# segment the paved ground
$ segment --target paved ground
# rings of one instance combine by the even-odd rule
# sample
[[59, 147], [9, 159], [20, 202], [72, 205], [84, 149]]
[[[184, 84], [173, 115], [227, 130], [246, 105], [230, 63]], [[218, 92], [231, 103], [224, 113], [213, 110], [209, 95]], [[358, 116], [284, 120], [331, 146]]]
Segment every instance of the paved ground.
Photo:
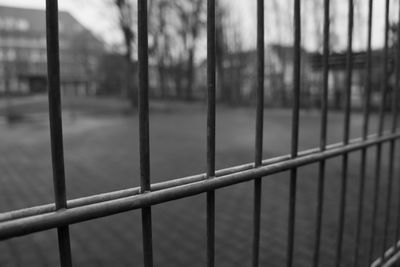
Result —
[[[82, 116], [68, 112], [64, 118], [65, 153], [68, 197], [72, 198], [139, 185], [138, 142], [137, 116], [133, 114], [126, 116]], [[0, 212], [52, 202], [53, 197], [48, 127], [45, 114], [37, 113], [20, 123], [9, 126], [0, 122], [0, 140]], [[202, 105], [184, 106], [167, 105], [152, 109], [151, 118], [151, 175], [154, 182], [205, 172], [205, 110]], [[155, 266], [205, 266], [205, 194], [160, 205], [153, 207], [154, 253]], [[142, 266], [140, 211], [122, 214], [71, 226], [71, 236], [74, 266]], [[216, 191], [216, 266], [250, 266], [252, 222], [252, 182]], [[284, 266], [285, 259], [288, 195], [288, 174], [284, 173], [265, 178], [263, 184], [263, 193], [261, 235], [261, 266]], [[221, 168], [252, 161], [254, 142], [254, 110], [245, 108], [237, 109], [219, 108], [217, 120], [217, 167]], [[295, 266], [310, 266], [314, 238], [317, 168], [316, 164], [299, 169], [296, 227]], [[0, 242], [0, 266], [58, 266], [57, 244], [55, 230]], [[321, 253], [322, 261], [321, 266], [333, 266], [338, 210], [338, 202], [341, 168], [341, 159], [328, 160], [324, 213], [324, 222]], [[290, 112], [282, 110], [265, 110], [264, 158], [285, 154], [290, 150]], [[351, 266], [359, 175], [359, 153], [353, 153], [350, 157], [344, 248], [344, 266]], [[301, 115], [301, 149], [318, 146], [319, 115], [311, 111]], [[371, 220], [371, 198], [366, 200], [366, 215], [363, 226], [363, 244], [361, 257], [365, 266]], [[329, 143], [340, 141], [342, 134], [342, 114], [330, 114]], [[371, 184], [374, 167], [374, 149], [370, 149], [368, 167], [367, 196], [371, 195]], [[383, 152], [382, 195], [386, 192], [388, 153], [386, 145]], [[360, 134], [361, 120], [359, 115], [353, 115], [352, 120], [352, 137]], [[380, 230], [375, 254], [380, 250], [381, 231]], [[371, 131], [376, 130], [375, 118]], [[381, 221], [383, 211], [382, 206], [379, 211]], [[390, 228], [394, 229], [393, 216]], [[398, 178], [399, 166], [395, 166]]]

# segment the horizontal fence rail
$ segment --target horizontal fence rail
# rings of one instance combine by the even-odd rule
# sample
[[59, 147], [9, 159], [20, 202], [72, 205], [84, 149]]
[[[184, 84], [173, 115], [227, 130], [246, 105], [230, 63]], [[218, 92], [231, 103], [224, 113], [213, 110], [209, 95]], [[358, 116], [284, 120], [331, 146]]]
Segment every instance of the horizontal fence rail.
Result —
[[[83, 206], [117, 199], [137, 195], [142, 191], [138, 187], [116, 191], [70, 200], [67, 201], [67, 207], [71, 208]], [[46, 205], [38, 206], [4, 213], [0, 213], [0, 222], [47, 213], [55, 211], [55, 204], [48, 204]], [[207, 177], [206, 174], [198, 174], [200, 175], [195, 175], [171, 180], [159, 183], [151, 184], [151, 191], [156, 191], [173, 187], [187, 184], [204, 180]], [[252, 169], [255, 165], [252, 163], [245, 164], [216, 171], [216, 177], [218, 177], [238, 172]], [[289, 155], [284, 155], [265, 160], [262, 161], [261, 165], [267, 165], [286, 161], [292, 157]], [[319, 147], [312, 149], [306, 150], [299, 152], [299, 156], [306, 156], [320, 151]], [[327, 146], [328, 149], [338, 148], [343, 145], [341, 143], [337, 143]], [[359, 142], [362, 139], [358, 138], [351, 141], [355, 143]], [[374, 138], [376, 136], [371, 134], [370, 138]]]
[[[302, 21], [302, 0], [293, 0], [293, 93], [290, 154], [263, 160], [264, 106], [265, 36], [265, 0], [254, 0], [257, 7], [257, 55], [255, 137], [254, 162], [220, 170], [215, 169], [216, 145], [216, 89], [217, 39], [216, 22], [218, 0], [207, 0], [207, 81], [206, 168], [205, 173], [152, 184], [150, 162], [148, 9], [148, 0], [137, 0], [139, 92], [140, 186], [76, 199], [68, 200], [65, 183], [62, 121], [61, 116], [59, 35], [58, 30], [58, 0], [46, 0], [46, 17], [49, 112], [53, 176], [55, 203], [0, 213], [0, 241], [51, 229], [57, 229], [60, 262], [62, 266], [72, 266], [72, 260], [69, 229], [70, 225], [137, 209], [141, 209], [144, 266], [153, 267], [152, 206], [166, 202], [201, 194], [206, 195], [206, 246], [207, 266], [215, 267], [215, 210], [217, 189], [251, 181], [254, 185], [252, 248], [251, 261], [253, 267], [260, 266], [260, 240], [262, 189], [262, 181], [278, 173], [290, 171], [287, 231], [286, 267], [294, 266], [296, 223], [296, 206], [298, 167], [318, 163], [318, 176], [315, 225], [315, 237], [313, 245], [312, 267], [321, 266], [321, 239], [327, 159], [341, 157], [340, 185], [337, 222], [338, 230], [335, 237], [335, 266], [340, 267], [343, 263], [344, 237], [349, 160], [350, 153], [360, 153], [360, 178], [358, 188], [354, 247], [351, 251], [354, 266], [360, 266], [360, 247], [366, 197], [366, 169], [368, 152], [375, 148], [374, 177], [374, 191], [368, 203], [372, 208], [372, 222], [369, 229], [368, 262], [369, 266], [393, 266], [400, 258], [400, 208], [397, 206], [395, 242], [389, 245], [389, 228], [391, 208], [395, 198], [400, 206], [400, 188], [392, 188], [395, 181], [395, 167], [396, 145], [400, 136], [400, 130], [397, 129], [400, 61], [400, 30], [397, 29], [397, 42], [395, 46], [394, 86], [390, 110], [392, 117], [390, 131], [384, 131], [387, 97], [389, 89], [389, 13], [391, 1], [385, 0], [384, 16], [385, 20], [383, 58], [382, 62], [378, 130], [376, 134], [369, 134], [372, 86], [372, 50], [373, 0], [368, 0], [367, 43], [365, 78], [365, 94], [362, 113], [362, 133], [360, 138], [350, 139], [351, 102], [353, 74], [353, 43], [354, 5], [353, 0], [347, 0], [347, 40], [343, 132], [342, 143], [327, 144], [330, 43], [330, 0], [323, 0], [323, 27], [322, 70], [319, 147], [307, 150], [299, 151], [300, 99], [302, 87], [302, 49], [301, 45]], [[380, 195], [383, 145], [389, 145], [388, 183], [385, 188], [387, 192], [385, 197]], [[379, 251], [379, 258], [375, 257], [375, 243], [378, 236], [378, 210], [380, 205], [384, 206], [383, 241]]]
[[[136, 195], [141, 193], [140, 187], [116, 191], [70, 200], [67, 201], [67, 207], [71, 208], [83, 206], [107, 201]], [[42, 214], [55, 211], [55, 204], [47, 204], [45, 205], [2, 213], [0, 213], [0, 222], [26, 217]], [[156, 191], [169, 188], [176, 186], [184, 185], [204, 180], [207, 177], [206, 174], [198, 174], [200, 175], [195, 175], [171, 180], [159, 183], [151, 184], [151, 191]], [[252, 169], [255, 165], [252, 163], [245, 164], [216, 171], [216, 177], [220, 177], [238, 172]], [[285, 161], [290, 159], [291, 155], [284, 155], [261, 161], [261, 165], [264, 166]], [[298, 156], [305, 156], [317, 153], [321, 150], [318, 148], [300, 151]], [[330, 149], [340, 148], [343, 143], [337, 143], [335, 144], [329, 145], [325, 148]], [[350, 141], [355, 144], [362, 140], [361, 138], [357, 138]], [[368, 139], [374, 139], [377, 135], [370, 135]]]
[[0, 223], [0, 240], [2, 240], [16, 236], [24, 235], [53, 228], [58, 225], [66, 225], [111, 215], [135, 209], [139, 209], [144, 207], [199, 194], [212, 190], [256, 179], [260, 176], [266, 178], [266, 176], [289, 170], [294, 167], [298, 167], [318, 162], [323, 159], [327, 159], [343, 155], [343, 153], [348, 153], [400, 138], [400, 134], [389, 134], [379, 137], [371, 138], [365, 141], [350, 142], [348, 145], [329, 149], [322, 152], [317, 152], [295, 158], [282, 161], [232, 173], [211, 179], [203, 179], [199, 181], [149, 192], [102, 202], [80, 206], [58, 211], [46, 212], [36, 215], [24, 217]]

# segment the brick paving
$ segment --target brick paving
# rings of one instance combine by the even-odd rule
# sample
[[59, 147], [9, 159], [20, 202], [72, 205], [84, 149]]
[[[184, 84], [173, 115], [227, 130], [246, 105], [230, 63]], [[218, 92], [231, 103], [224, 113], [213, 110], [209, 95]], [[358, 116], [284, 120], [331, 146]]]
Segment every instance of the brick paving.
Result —
[[[65, 154], [68, 197], [73, 198], [139, 185], [138, 142], [137, 116], [79, 117], [72, 119], [67, 115], [64, 120], [65, 138]], [[44, 118], [20, 124], [9, 126], [1, 123], [0, 148], [2, 155], [0, 159], [0, 212], [53, 202], [48, 125]], [[205, 168], [205, 113], [203, 107], [167, 112], [154, 111], [151, 115], [151, 153], [152, 181], [157, 182], [193, 174], [202, 173]], [[205, 194], [153, 206], [154, 266], [205, 266]], [[140, 212], [133, 211], [71, 226], [71, 237], [74, 266], [142, 266], [142, 260]], [[216, 191], [216, 266], [250, 266], [251, 259], [252, 209], [252, 183], [245, 183]], [[288, 201], [288, 173], [282, 173], [263, 179], [263, 192], [261, 234], [261, 266], [284, 266], [286, 245]], [[254, 142], [254, 111], [250, 109], [221, 109], [217, 113], [217, 167], [221, 168], [252, 161]], [[310, 266], [314, 238], [317, 171], [317, 163], [299, 169], [296, 223], [295, 266]], [[58, 258], [56, 232], [53, 230], [0, 242], [0, 266], [58, 266]], [[321, 254], [321, 266], [334, 266], [341, 167], [340, 157], [328, 161], [327, 168]], [[290, 150], [290, 111], [266, 110], [264, 158], [285, 154]], [[343, 266], [351, 266], [355, 230], [356, 204], [359, 176], [359, 152], [350, 155]], [[318, 146], [319, 118], [317, 113], [309, 112], [301, 116], [301, 149]], [[362, 259], [366, 260], [371, 220], [370, 199], [366, 199], [366, 213], [363, 225]], [[329, 142], [338, 142], [342, 135], [342, 114], [331, 114], [330, 119]], [[386, 188], [388, 157], [387, 145], [383, 148], [381, 192], [385, 196]], [[371, 195], [374, 157], [371, 148], [369, 155], [367, 187], [367, 195]], [[352, 117], [352, 136], [360, 135], [361, 121], [359, 114]], [[375, 247], [376, 255], [381, 249], [381, 230]], [[378, 217], [382, 225], [383, 209], [381, 204]], [[392, 206], [393, 215], [395, 210], [395, 200]], [[396, 225], [390, 224], [392, 231]], [[399, 171], [396, 165], [396, 178]]]

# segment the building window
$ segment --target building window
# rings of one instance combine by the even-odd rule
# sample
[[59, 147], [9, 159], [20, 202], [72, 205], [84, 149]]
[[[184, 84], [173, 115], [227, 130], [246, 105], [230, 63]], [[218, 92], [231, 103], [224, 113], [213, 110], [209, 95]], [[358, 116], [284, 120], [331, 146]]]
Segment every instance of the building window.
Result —
[[29, 30], [30, 26], [28, 21], [24, 19], [11, 17], [0, 17], [0, 30], [15, 31], [25, 31]]
[[40, 50], [32, 50], [30, 54], [30, 61], [36, 63], [42, 61], [42, 56]]
[[11, 61], [15, 61], [17, 57], [17, 54], [15, 49], [10, 49], [12, 48], [5, 50], [5, 54], [3, 56], [5, 61], [6, 60]]

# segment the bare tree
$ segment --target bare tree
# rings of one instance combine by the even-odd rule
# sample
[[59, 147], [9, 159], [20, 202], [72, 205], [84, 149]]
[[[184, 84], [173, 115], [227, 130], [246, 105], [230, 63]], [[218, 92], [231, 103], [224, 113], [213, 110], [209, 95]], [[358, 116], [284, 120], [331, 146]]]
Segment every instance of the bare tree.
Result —
[[136, 40], [136, 32], [134, 28], [135, 24], [133, 20], [133, 10], [134, 4], [129, 0], [114, 0], [114, 3], [118, 10], [119, 26], [123, 34], [125, 49], [125, 56], [126, 60], [125, 69], [125, 85], [124, 92], [125, 96], [129, 96], [131, 100], [132, 105], [135, 109], [138, 105], [138, 92], [136, 82], [132, 83], [131, 77], [136, 77], [137, 70], [132, 58], [133, 45]]
[[[287, 68], [287, 56], [284, 50], [284, 45], [285, 41], [289, 41], [283, 38], [283, 36], [288, 36], [284, 33], [290, 32], [291, 24], [287, 25], [282, 18], [287, 17], [292, 18], [290, 11], [286, 11], [290, 13], [285, 15], [285, 11], [282, 11], [280, 4], [277, 0], [273, 0], [271, 4], [272, 4], [272, 9], [274, 13], [275, 23], [278, 30], [277, 35], [277, 39], [276, 52], [280, 60], [281, 66], [280, 74], [275, 68], [270, 68], [271, 86], [277, 90], [278, 96], [280, 103], [284, 107], [288, 105], [287, 87], [285, 83], [285, 79]], [[286, 6], [290, 6], [290, 3], [286, 2]]]
[[150, 6], [149, 11], [149, 27], [150, 41], [149, 51], [151, 56], [157, 64], [158, 78], [158, 85], [160, 88], [160, 95], [163, 99], [167, 97], [168, 81], [170, 77], [168, 74], [172, 66], [172, 49], [176, 35], [176, 22], [173, 21], [174, 13], [174, 6], [173, 1], [167, 0], [153, 0], [149, 2]]
[[243, 50], [243, 38], [242, 33], [239, 28], [239, 23], [233, 19], [229, 19], [228, 26], [225, 31], [225, 43], [224, 45], [227, 49], [227, 54], [237, 56], [229, 56], [225, 57], [225, 64], [224, 69], [228, 68], [229, 71], [222, 78], [223, 85], [222, 87], [225, 92], [220, 93], [225, 93], [223, 101], [231, 105], [235, 105], [239, 104], [243, 101], [242, 97], [241, 92], [242, 87], [247, 77], [245, 75], [244, 71], [246, 67], [246, 63], [249, 61], [244, 58], [245, 53]]
[[220, 101], [228, 103], [232, 102], [231, 101], [231, 92], [229, 86], [227, 86], [225, 80], [224, 61], [226, 58], [225, 51], [227, 50], [226, 33], [228, 27], [227, 22], [227, 14], [226, 10], [222, 4], [221, 1], [217, 1], [216, 12], [217, 12], [216, 21], [216, 50], [217, 58], [216, 62], [217, 72], [217, 82], [219, 89], [220, 95]]
[[[156, 62], [159, 80], [157, 84], [160, 87], [161, 97], [166, 97], [167, 93], [167, 81], [171, 76], [166, 74], [174, 71], [176, 88], [178, 98], [189, 100], [193, 100], [193, 90], [195, 79], [195, 63], [197, 48], [202, 33], [206, 23], [206, 2], [202, 0], [186, 1], [188, 0], [151, 0], [148, 2], [149, 32], [149, 51], [152, 62]], [[126, 72], [127, 79], [136, 73], [136, 66], [132, 62], [133, 55], [132, 54], [136, 39], [136, 31], [135, 27], [136, 23], [133, 19], [134, 6], [135, 0], [112, 0], [118, 10], [119, 18], [119, 26], [123, 34], [126, 54], [125, 54], [127, 65]], [[135, 86], [133, 103], [137, 103], [137, 90]]]
[[[220, 101], [230, 105], [234, 105], [240, 103], [240, 89], [243, 76], [243, 70], [245, 66], [241, 61], [246, 61], [243, 49], [243, 37], [240, 30], [240, 25], [237, 21], [233, 19], [232, 15], [226, 2], [217, 1], [216, 38], [217, 62], [216, 60], [217, 74], [217, 84], [220, 92], [219, 97]], [[236, 82], [232, 84], [232, 78]], [[231, 76], [235, 74], [235, 78]]]
[[156, 23], [156, 33], [154, 36], [154, 45], [155, 43], [154, 49], [158, 48], [158, 52], [156, 56], [158, 62], [159, 84], [161, 92], [161, 97], [164, 99], [166, 96], [166, 89], [167, 91], [166, 84], [165, 74], [166, 60], [170, 53], [169, 49], [170, 47], [170, 41], [171, 39], [166, 29], [166, 12], [167, 6], [170, 1], [166, 0], [159, 0], [157, 7], [158, 23]]
[[179, 28], [177, 32], [181, 39], [183, 43], [183, 47], [186, 52], [186, 76], [187, 78], [185, 99], [189, 101], [193, 100], [193, 89], [195, 77], [195, 61], [197, 45], [199, 39], [203, 28], [205, 27], [206, 21], [205, 11], [206, 11], [205, 1], [201, 0], [188, 1], [186, 0], [174, 0], [173, 3], [179, 19]]

